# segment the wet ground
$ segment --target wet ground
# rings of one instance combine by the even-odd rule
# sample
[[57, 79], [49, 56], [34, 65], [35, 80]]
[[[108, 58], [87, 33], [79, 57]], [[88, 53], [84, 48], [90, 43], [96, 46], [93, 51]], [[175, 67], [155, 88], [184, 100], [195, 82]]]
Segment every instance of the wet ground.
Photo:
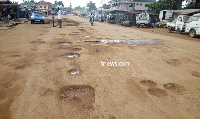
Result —
[[90, 25], [87, 19], [71, 15], [63, 16], [63, 28], [52, 27], [52, 19], [47, 19], [46, 24], [21, 24], [12, 29], [0, 31], [0, 114], [0, 119], [67, 119], [65, 118], [74, 119], [200, 119], [200, 87], [200, 55], [199, 38], [191, 39], [186, 35], [181, 36], [170, 33], [164, 33], [165, 29], [150, 29], [130, 27], [125, 27], [113, 24], [101, 23], [95, 22], [93, 27]]

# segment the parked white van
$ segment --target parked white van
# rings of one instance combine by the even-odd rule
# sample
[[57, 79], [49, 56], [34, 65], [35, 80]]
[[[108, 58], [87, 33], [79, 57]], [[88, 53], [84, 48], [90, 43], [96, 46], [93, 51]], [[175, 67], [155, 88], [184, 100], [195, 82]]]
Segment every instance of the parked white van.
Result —
[[186, 28], [185, 32], [188, 33], [189, 33], [190, 37], [197, 37], [195, 36], [200, 35], [200, 13], [196, 14], [194, 14], [189, 20], [186, 24]]

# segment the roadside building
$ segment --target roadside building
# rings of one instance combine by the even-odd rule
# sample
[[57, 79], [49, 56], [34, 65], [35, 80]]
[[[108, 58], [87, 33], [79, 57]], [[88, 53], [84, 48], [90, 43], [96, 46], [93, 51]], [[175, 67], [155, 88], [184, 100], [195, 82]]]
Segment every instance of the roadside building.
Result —
[[19, 18], [19, 9], [20, 5], [12, 4], [13, 3], [9, 0], [0, 0], [0, 20], [4, 20], [5, 23], [8, 23], [10, 18], [10, 20], [15, 20]]
[[21, 7], [23, 8], [27, 8], [33, 10], [35, 10], [36, 4], [32, 2], [28, 2], [26, 1], [23, 3], [21, 3]]
[[111, 2], [109, 2], [111, 6], [111, 9], [120, 10], [127, 10], [129, 12], [133, 12], [137, 13], [136, 12], [138, 13], [145, 12], [145, 11], [150, 12], [150, 9], [146, 6], [151, 3], [156, 2], [156, 0], [111, 0]]
[[52, 7], [53, 8], [57, 7], [56, 6], [56, 5], [49, 2], [42, 2], [37, 5], [37, 10], [39, 10], [47, 14], [51, 14]]

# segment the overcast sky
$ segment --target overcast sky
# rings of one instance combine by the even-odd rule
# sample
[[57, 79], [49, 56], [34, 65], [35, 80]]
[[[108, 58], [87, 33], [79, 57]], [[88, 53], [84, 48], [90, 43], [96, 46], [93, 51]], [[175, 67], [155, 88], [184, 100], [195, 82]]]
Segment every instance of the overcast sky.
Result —
[[[65, 7], [69, 7], [69, 4], [72, 3], [72, 7], [75, 8], [73, 7], [82, 6], [80, 7], [86, 6], [87, 2], [92, 1], [95, 3], [96, 3], [97, 8], [98, 7], [101, 7], [102, 6], [101, 2], [103, 1], [103, 3], [108, 3], [109, 0], [62, 0], [65, 6]], [[22, 3], [24, 1], [22, 0], [12, 0], [10, 1], [14, 1], [19, 3]], [[46, 0], [44, 1], [54, 3], [55, 0]], [[35, 0], [37, 2], [40, 0]], [[56, 0], [58, 1], [60, 0]]]

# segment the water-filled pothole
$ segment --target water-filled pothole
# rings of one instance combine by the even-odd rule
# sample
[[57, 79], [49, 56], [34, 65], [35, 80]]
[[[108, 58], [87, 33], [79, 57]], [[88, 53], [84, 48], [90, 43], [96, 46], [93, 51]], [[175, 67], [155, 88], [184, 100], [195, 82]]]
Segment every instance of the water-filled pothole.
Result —
[[148, 87], [152, 87], [157, 85], [157, 83], [156, 83], [151, 80], [143, 80], [139, 82], [141, 83], [141, 84]]
[[168, 84], [163, 84], [164, 88], [170, 91], [178, 93], [182, 93], [185, 89], [184, 86], [178, 84], [172, 83], [166, 83]]
[[88, 44], [93, 43], [101, 43], [101, 41], [83, 41], [86, 43], [90, 43]]
[[70, 105], [79, 109], [91, 109], [93, 108], [93, 104], [95, 101], [95, 89], [93, 87], [86, 85], [68, 85], [70, 86], [65, 86], [62, 88], [60, 90], [59, 96], [61, 100], [63, 100], [69, 103]]
[[78, 75], [79, 75], [81, 74], [81, 70], [79, 69], [72, 69], [68, 71], [69, 74], [73, 76]]
[[89, 42], [90, 44], [90, 42], [97, 43], [101, 42], [102, 43], [113, 44], [124, 45], [122, 44], [135, 45], [156, 45], [160, 43], [161, 42], [163, 41], [161, 40], [100, 40], [96, 41], [83, 41], [87, 43]]
[[70, 42], [57, 42], [57, 45], [61, 45], [66, 46], [73, 44]]
[[74, 59], [80, 57], [80, 54], [76, 53], [63, 53], [58, 56], [64, 57], [70, 59]]
[[168, 95], [167, 91], [159, 88], [156, 88], [152, 87], [154, 88], [149, 88], [148, 90], [149, 94], [154, 95], [152, 96], [160, 97], [167, 96]]

